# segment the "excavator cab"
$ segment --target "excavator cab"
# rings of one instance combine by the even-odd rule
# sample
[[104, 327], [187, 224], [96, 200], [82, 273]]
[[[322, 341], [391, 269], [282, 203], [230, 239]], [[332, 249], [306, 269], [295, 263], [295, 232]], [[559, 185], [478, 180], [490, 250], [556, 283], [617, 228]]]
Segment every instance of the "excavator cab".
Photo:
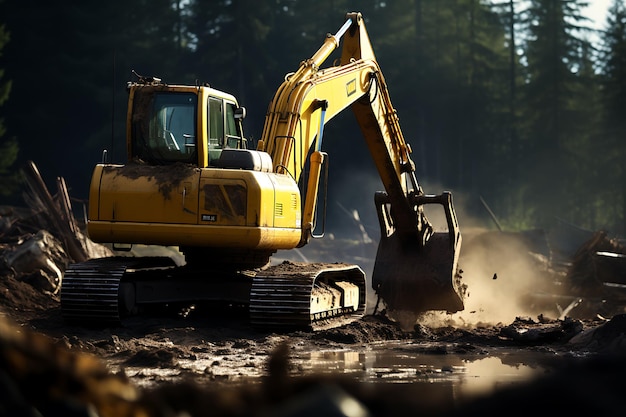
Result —
[[[242, 121], [246, 113], [244, 108], [237, 105], [234, 98], [220, 91], [207, 87], [191, 88], [165, 85], [160, 82], [140, 78], [139, 82], [129, 84], [130, 100], [133, 109], [129, 114], [127, 123], [128, 129], [129, 159], [142, 161], [151, 165], [168, 165], [176, 163], [186, 163], [202, 166], [216, 166], [223, 149], [246, 149], [247, 142], [243, 135]], [[206, 111], [206, 126], [198, 123], [200, 111]], [[198, 138], [206, 138], [204, 143], [198, 143]], [[199, 134], [198, 129], [205, 129], [205, 134]]]

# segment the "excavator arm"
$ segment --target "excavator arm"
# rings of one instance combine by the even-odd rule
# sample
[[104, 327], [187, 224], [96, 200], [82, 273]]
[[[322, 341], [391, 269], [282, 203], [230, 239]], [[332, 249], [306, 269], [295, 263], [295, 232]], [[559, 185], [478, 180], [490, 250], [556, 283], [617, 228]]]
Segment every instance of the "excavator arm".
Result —
[[[325, 155], [321, 150], [325, 123], [347, 108], [352, 108], [385, 189], [374, 196], [381, 229], [381, 237], [372, 279], [374, 288], [390, 310], [419, 313], [430, 310], [458, 311], [463, 309], [464, 287], [461, 283], [457, 268], [461, 237], [450, 193], [446, 192], [440, 195], [425, 195], [416, 178], [414, 162], [410, 159], [411, 149], [406, 142], [400, 128], [398, 115], [392, 104], [384, 77], [376, 59], [361, 13], [348, 13], [344, 24], [335, 35], [329, 34], [323, 44], [311, 58], [302, 62], [295, 73], [288, 74], [269, 105], [262, 136], [257, 149], [271, 154], [275, 172], [287, 173], [299, 182], [307, 164], [309, 169], [307, 184], [303, 188], [304, 200], [301, 246], [308, 242], [313, 233], [321, 168]], [[448, 230], [443, 233], [434, 231], [423, 210], [425, 204], [437, 204], [442, 206], [446, 215]], [[339, 45], [344, 40], [340, 62], [335, 66], [322, 69], [322, 64]]]

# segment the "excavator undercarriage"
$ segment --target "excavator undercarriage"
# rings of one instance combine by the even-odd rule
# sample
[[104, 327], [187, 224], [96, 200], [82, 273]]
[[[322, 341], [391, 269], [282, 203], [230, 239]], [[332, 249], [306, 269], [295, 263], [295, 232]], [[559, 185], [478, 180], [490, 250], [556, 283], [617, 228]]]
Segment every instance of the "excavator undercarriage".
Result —
[[120, 257], [100, 258], [70, 265], [66, 271], [62, 284], [61, 299], [62, 313], [65, 319], [72, 322], [95, 325], [118, 325], [127, 317], [134, 315], [151, 306], [179, 303], [222, 302], [248, 307], [252, 325], [264, 329], [293, 329], [318, 330], [346, 323], [362, 316], [365, 310], [365, 274], [358, 266], [342, 264], [300, 263], [285, 261], [280, 264], [256, 270], [234, 271], [219, 269], [208, 271], [187, 266], [176, 266], [170, 257]]

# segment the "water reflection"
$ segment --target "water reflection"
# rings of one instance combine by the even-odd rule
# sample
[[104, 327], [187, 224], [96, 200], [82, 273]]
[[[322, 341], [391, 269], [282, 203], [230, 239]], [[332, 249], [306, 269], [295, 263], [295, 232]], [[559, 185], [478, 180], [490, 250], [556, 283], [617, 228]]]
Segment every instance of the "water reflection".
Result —
[[549, 371], [549, 362], [553, 354], [544, 352], [518, 350], [512, 351], [501, 350], [488, 353], [459, 354], [455, 353], [439, 354], [427, 351], [423, 345], [399, 344], [383, 344], [360, 349], [305, 352], [296, 353], [292, 359], [297, 364], [298, 373], [313, 374], [342, 374], [351, 376], [360, 382], [438, 385], [456, 400], [490, 394], [501, 388], [530, 381], [534, 378]]
[[465, 376], [459, 382], [458, 388], [462, 396], [486, 395], [491, 394], [494, 390], [517, 383], [530, 381], [542, 372], [542, 368], [534, 368], [527, 365], [521, 365], [513, 366], [504, 364], [500, 358], [496, 357], [488, 357], [472, 361], [470, 360], [465, 360]]

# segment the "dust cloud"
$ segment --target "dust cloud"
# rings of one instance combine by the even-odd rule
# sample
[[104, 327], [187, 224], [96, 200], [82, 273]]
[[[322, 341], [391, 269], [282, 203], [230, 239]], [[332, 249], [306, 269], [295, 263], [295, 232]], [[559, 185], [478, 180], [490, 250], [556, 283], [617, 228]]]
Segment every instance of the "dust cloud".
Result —
[[[549, 262], [544, 243], [545, 235], [534, 231], [522, 232], [508, 232], [484, 227], [481, 221], [463, 211], [463, 195], [461, 198], [454, 201], [454, 206], [460, 225], [462, 240], [459, 263], [463, 283], [468, 287], [464, 301], [465, 307], [463, 311], [452, 314], [441, 312], [429, 312], [420, 317], [417, 321], [422, 324], [433, 325], [441, 324], [472, 328], [513, 322], [515, 318], [524, 316], [535, 318], [540, 314], [548, 318], [558, 318], [558, 311], [543, 311], [529, 302], [529, 296], [540, 292], [548, 286], [548, 281], [554, 278], [548, 270]], [[436, 231], [446, 231], [447, 227], [444, 210], [436, 206], [424, 206], [424, 211]]]
[[528, 303], [528, 295], [540, 291], [546, 285], [547, 275], [544, 270], [548, 261], [542, 255], [532, 252], [524, 240], [524, 235], [496, 231], [474, 230], [463, 230], [463, 240], [458, 267], [462, 272], [463, 281], [467, 286], [464, 310], [455, 314], [429, 313], [417, 321], [431, 324], [438, 321], [457, 326], [472, 327], [502, 323], [509, 323], [522, 316], [533, 317], [542, 314], [548, 318], [556, 318], [553, 312], [538, 310]]

